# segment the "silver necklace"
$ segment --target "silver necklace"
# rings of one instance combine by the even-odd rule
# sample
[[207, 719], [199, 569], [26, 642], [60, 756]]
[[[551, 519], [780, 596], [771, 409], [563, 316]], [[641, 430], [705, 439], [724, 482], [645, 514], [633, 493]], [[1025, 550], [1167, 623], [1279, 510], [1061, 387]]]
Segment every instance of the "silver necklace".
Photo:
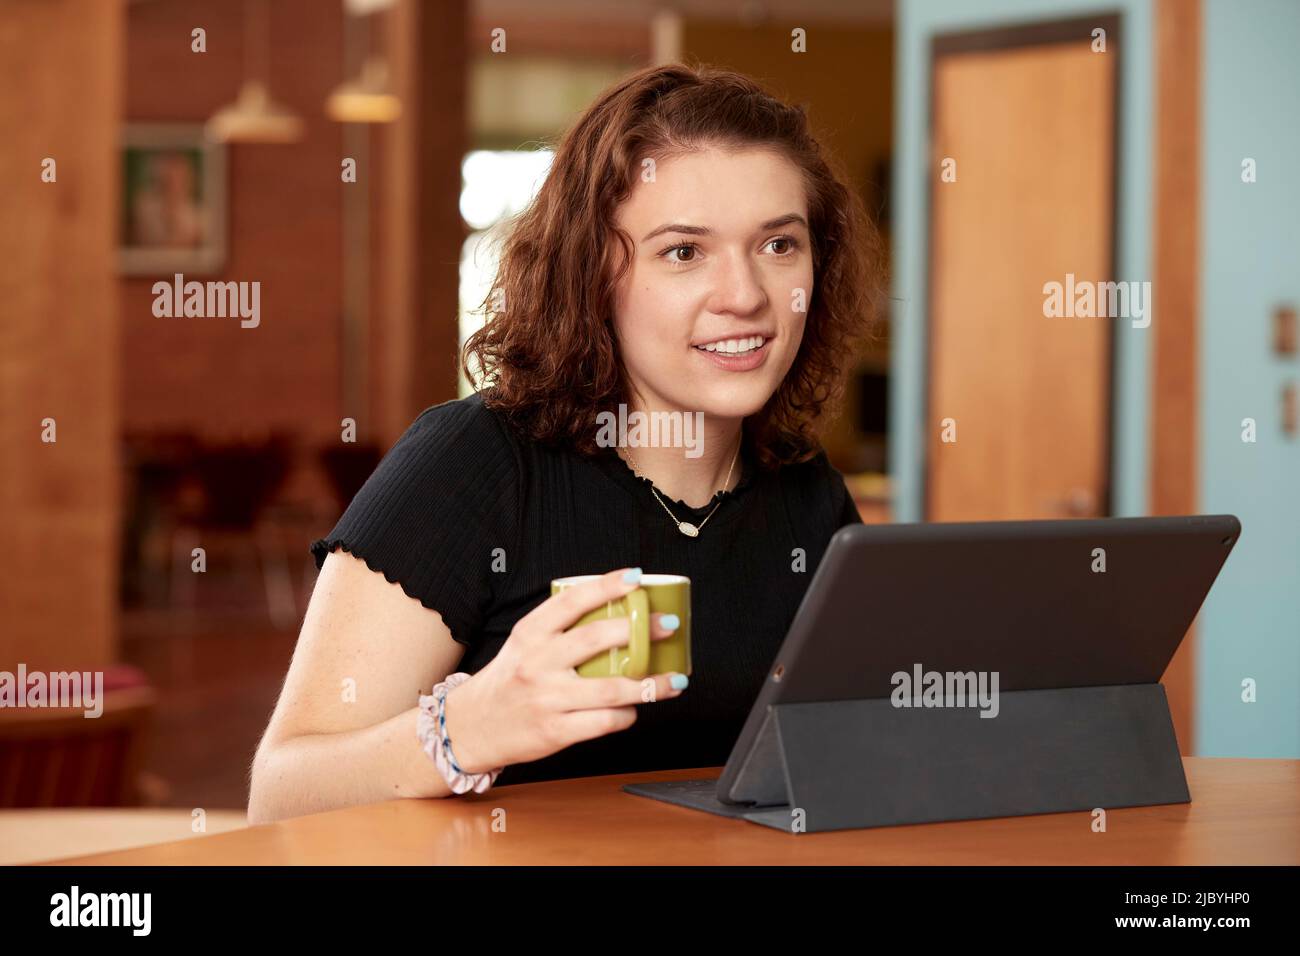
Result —
[[[721, 504], [720, 499], [704, 518], [698, 526], [686, 521], [678, 521], [661, 497], [651, 480], [650, 490], [683, 535], [694, 538], [698, 536], [703, 527]], [[723, 486], [724, 491], [729, 483], [740, 448], [739, 442], [733, 457]], [[623, 446], [635, 475], [639, 478], [649, 479], [641, 473], [629, 450]]]

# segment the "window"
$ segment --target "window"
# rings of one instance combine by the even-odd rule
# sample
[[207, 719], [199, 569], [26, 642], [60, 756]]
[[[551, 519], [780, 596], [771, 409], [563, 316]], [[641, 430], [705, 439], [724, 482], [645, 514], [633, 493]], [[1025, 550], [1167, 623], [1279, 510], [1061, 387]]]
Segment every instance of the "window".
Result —
[[[553, 150], [533, 150], [495, 151], [479, 150], [467, 153], [462, 165], [461, 216], [473, 231], [463, 244], [459, 273], [459, 344], [462, 349], [469, 336], [484, 324], [482, 307], [496, 274], [500, 245], [508, 230], [511, 218], [524, 210], [533, 199], [545, 178], [554, 156]], [[477, 383], [471, 383], [461, 370], [459, 374], [459, 396], [464, 397], [474, 392]]]

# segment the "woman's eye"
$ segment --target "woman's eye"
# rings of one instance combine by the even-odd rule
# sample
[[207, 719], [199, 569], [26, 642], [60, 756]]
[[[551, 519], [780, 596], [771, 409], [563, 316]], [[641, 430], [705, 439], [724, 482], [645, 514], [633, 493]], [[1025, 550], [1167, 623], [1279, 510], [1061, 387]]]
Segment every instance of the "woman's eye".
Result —
[[797, 244], [795, 240], [789, 237], [777, 237], [769, 241], [768, 245], [776, 255], [781, 256], [791, 255], [797, 248]]
[[670, 247], [659, 254], [666, 258], [669, 262], [677, 264], [683, 264], [691, 261], [695, 258], [696, 248], [693, 244], [683, 244], [678, 246]]

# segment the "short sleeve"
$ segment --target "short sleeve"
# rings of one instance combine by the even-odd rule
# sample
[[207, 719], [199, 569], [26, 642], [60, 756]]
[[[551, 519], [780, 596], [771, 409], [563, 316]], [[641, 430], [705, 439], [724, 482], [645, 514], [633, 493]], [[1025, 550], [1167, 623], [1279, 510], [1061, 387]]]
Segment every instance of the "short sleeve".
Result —
[[519, 524], [519, 458], [501, 423], [476, 395], [430, 407], [422, 412], [388, 451], [328, 534], [310, 545], [318, 570], [329, 553], [341, 547], [442, 617], [456, 641], [471, 647], [481, 632], [493, 598], [492, 564], [495, 550], [514, 548]]

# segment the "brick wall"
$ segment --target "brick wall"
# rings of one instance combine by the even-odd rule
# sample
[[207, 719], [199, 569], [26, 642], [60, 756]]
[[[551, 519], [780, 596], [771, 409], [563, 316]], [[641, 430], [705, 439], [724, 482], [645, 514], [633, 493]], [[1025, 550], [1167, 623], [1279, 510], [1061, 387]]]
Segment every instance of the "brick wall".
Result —
[[[126, 430], [189, 429], [212, 438], [258, 435], [262, 429], [287, 428], [314, 442], [337, 438], [340, 413], [340, 313], [342, 306], [341, 127], [324, 115], [324, 100], [343, 75], [342, 4], [297, 0], [269, 3], [271, 95], [304, 119], [303, 140], [293, 145], [233, 145], [228, 148], [228, 258], [220, 275], [196, 278], [261, 282], [261, 322], [257, 328], [241, 328], [237, 320], [154, 317], [152, 282], [169, 276], [128, 278], [121, 283], [123, 394], [123, 425]], [[127, 36], [125, 113], [128, 122], [202, 122], [235, 97], [243, 75], [244, 4], [175, 0], [130, 5]], [[207, 30], [207, 53], [190, 52], [190, 31], [196, 26]]]

